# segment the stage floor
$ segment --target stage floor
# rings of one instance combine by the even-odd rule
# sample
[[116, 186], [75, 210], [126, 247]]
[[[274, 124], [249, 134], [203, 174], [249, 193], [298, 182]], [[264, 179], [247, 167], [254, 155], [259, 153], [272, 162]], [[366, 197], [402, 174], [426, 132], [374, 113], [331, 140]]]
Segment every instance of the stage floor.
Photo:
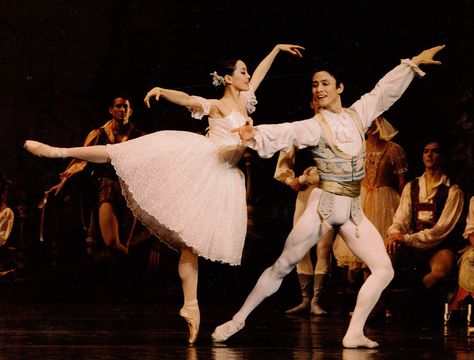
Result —
[[366, 335], [380, 343], [380, 349], [343, 349], [341, 341], [349, 320], [348, 314], [338, 313], [323, 317], [297, 316], [289, 317], [266, 302], [250, 316], [244, 329], [224, 344], [212, 344], [211, 334], [214, 327], [230, 317], [236, 306], [201, 305], [202, 322], [197, 344], [188, 347], [186, 340], [187, 330], [185, 323], [177, 316], [179, 304], [147, 303], [79, 303], [29, 302], [15, 303], [5, 301], [1, 304], [0, 347], [0, 359], [185, 359], [189, 360], [208, 359], [218, 360], [249, 359], [343, 359], [348, 360], [371, 359], [474, 359], [474, 333], [468, 334], [466, 325], [461, 323], [452, 324], [445, 327], [442, 322], [428, 324], [394, 320], [370, 323], [366, 327]]

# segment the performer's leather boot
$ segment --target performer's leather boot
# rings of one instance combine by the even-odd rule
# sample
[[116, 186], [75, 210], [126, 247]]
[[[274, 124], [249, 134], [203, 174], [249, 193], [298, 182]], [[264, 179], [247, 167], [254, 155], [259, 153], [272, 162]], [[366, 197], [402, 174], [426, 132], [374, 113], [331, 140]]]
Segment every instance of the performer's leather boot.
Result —
[[290, 315], [293, 314], [305, 313], [309, 312], [311, 299], [313, 295], [313, 275], [302, 274], [298, 274], [301, 289], [302, 301], [300, 304], [286, 311], [286, 314]]
[[311, 305], [310, 310], [311, 308], [311, 314], [316, 315], [321, 315], [328, 314], [326, 313], [328, 312], [321, 308], [320, 303], [319, 305], [320, 299], [320, 295], [323, 290], [327, 280], [328, 274], [315, 274], [314, 276], [314, 280], [313, 297], [311, 301]]

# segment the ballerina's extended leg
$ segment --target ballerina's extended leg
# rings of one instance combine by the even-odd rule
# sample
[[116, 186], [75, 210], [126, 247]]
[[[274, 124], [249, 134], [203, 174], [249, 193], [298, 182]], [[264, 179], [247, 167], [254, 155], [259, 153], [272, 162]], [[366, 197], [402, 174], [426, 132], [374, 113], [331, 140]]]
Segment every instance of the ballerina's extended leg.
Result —
[[39, 157], [56, 158], [67, 158], [67, 157], [79, 159], [95, 163], [106, 163], [110, 161], [105, 145], [86, 146], [82, 147], [63, 148], [53, 147], [43, 143], [32, 140], [26, 140], [24, 144], [24, 148], [31, 153]]

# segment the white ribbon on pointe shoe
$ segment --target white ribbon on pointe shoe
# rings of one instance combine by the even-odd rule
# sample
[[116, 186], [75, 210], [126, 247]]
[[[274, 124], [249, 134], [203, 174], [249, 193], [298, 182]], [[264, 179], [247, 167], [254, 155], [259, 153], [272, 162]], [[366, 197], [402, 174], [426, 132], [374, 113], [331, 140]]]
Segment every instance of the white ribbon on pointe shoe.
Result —
[[346, 348], [360, 348], [360, 347], [372, 349], [373, 348], [379, 347], [379, 344], [376, 342], [371, 340], [364, 336], [360, 336], [362, 337], [352, 338], [346, 338], [346, 336], [343, 340], [343, 346]]
[[231, 320], [215, 328], [214, 332], [212, 334], [212, 338], [214, 342], [223, 342], [235, 334], [239, 331], [245, 326], [245, 322], [241, 324], [239, 324], [233, 320]]
[[26, 140], [24, 144], [24, 148], [31, 153], [39, 157], [56, 158], [63, 158], [67, 157], [65, 149], [58, 148], [56, 147], [52, 147], [46, 144], [37, 141], [31, 140]]

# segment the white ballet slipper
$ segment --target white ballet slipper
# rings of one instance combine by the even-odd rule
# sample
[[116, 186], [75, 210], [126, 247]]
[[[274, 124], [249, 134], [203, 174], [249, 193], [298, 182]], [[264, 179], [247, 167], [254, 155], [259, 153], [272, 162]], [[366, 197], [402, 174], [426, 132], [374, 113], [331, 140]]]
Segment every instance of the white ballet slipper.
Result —
[[345, 336], [342, 343], [345, 348], [374, 348], [379, 347], [378, 343], [369, 339], [363, 335], [361, 336], [355, 337], [351, 337]]
[[212, 338], [214, 342], [223, 342], [235, 334], [239, 331], [245, 326], [245, 322], [240, 324], [238, 323], [234, 320], [231, 320], [215, 328], [214, 332], [212, 334]]

